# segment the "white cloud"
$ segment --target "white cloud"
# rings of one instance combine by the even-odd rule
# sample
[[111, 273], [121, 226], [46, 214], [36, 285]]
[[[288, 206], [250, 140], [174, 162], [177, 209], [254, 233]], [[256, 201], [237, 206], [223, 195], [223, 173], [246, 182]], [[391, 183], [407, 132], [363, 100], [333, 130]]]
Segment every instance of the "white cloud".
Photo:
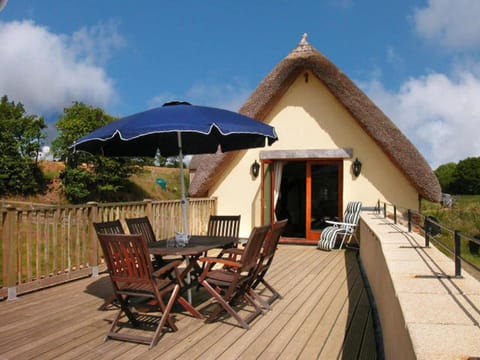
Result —
[[114, 50], [122, 47], [126, 44], [125, 40], [117, 31], [118, 24], [111, 21], [105, 24], [100, 24], [90, 27], [83, 27], [71, 36], [71, 51], [78, 56], [84, 58], [86, 62], [93, 64], [105, 64], [109, 59], [111, 57]]
[[480, 103], [478, 99], [480, 92], [480, 77], [469, 71], [457, 68], [456, 74], [450, 77], [443, 74], [434, 73], [418, 78], [411, 78], [396, 92], [386, 90], [382, 84], [376, 80], [362, 86], [366, 92], [372, 99], [396, 124], [421, 152], [434, 169], [440, 165], [452, 161], [456, 162], [470, 156], [480, 156], [480, 143], [478, 139], [478, 127], [480, 123]]
[[397, 52], [393, 46], [388, 46], [387, 49], [387, 59], [388, 63], [392, 66], [392, 68], [396, 69], [397, 72], [404, 71], [405, 67], [405, 64], [403, 59]]
[[235, 81], [232, 83], [217, 84], [208, 82], [197, 82], [187, 89], [184, 94], [177, 95], [166, 93], [159, 94], [150, 101], [150, 106], [159, 106], [166, 102], [176, 100], [183, 101], [187, 101], [193, 104], [223, 108], [233, 111], [238, 111], [252, 91], [252, 89], [248, 87], [240, 81]]
[[117, 32], [115, 24], [100, 25], [90, 28], [82, 28], [71, 36], [52, 33], [48, 28], [36, 24], [32, 21], [15, 21], [6, 23], [0, 21], [0, 95], [7, 94], [10, 100], [23, 103], [27, 112], [40, 115], [45, 115], [62, 112], [65, 106], [70, 106], [73, 101], [82, 101], [91, 105], [105, 107], [115, 99], [116, 95], [113, 82], [98, 63], [106, 62], [111, 51], [124, 43], [121, 37]]
[[450, 49], [471, 49], [480, 47], [480, 1], [476, 0], [429, 0], [426, 8], [419, 9], [415, 9], [413, 19], [416, 31], [423, 37], [429, 40], [433, 40], [437, 41], [444, 46]]

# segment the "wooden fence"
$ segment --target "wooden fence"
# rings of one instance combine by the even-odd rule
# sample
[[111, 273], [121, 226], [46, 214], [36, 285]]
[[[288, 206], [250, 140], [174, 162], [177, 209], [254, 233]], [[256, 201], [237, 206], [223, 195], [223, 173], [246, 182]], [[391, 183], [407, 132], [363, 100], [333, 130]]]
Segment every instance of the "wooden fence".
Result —
[[[79, 206], [39, 207], [19, 208], [12, 206], [7, 206], [0, 209], [0, 258], [2, 262], [0, 270], [0, 299], [6, 298], [13, 299], [17, 295], [64, 282], [96, 274], [104, 269], [101, 251], [92, 223], [143, 216], [148, 216], [158, 238], [172, 237], [175, 231], [182, 230], [181, 201], [158, 201], [146, 200], [140, 202], [118, 203], [90, 203]], [[216, 213], [216, 198], [211, 198], [187, 199], [189, 233], [205, 234], [209, 216]]]

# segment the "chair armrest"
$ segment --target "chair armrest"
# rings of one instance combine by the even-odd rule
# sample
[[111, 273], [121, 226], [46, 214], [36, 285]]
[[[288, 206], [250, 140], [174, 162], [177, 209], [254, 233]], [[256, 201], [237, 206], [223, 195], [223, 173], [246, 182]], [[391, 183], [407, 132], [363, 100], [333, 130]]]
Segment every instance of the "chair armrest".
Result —
[[328, 221], [328, 220], [324, 222], [331, 224], [335, 226], [349, 226], [353, 227], [357, 226], [357, 224], [351, 223], [342, 222], [330, 221]]
[[219, 253], [219, 258], [222, 258], [224, 254], [225, 255], [228, 256], [229, 259], [236, 259], [242, 255], [244, 250], [243, 249], [235, 248], [229, 248], [221, 251], [220, 255]]
[[242, 266], [242, 265], [237, 262], [227, 259], [219, 258], [201, 257], [197, 260], [201, 262], [212, 263], [219, 263], [228, 266], [232, 267], [236, 267], [238, 268]]
[[341, 222], [329, 220], [327, 220], [324, 222], [330, 224], [334, 226], [338, 226], [342, 224]]
[[248, 238], [239, 238], [238, 241], [238, 243], [242, 245], [246, 245], [247, 241], [248, 243]]
[[177, 267], [182, 264], [182, 261], [180, 260], [176, 260], [178, 261], [173, 261], [162, 267], [154, 272], [153, 272], [152, 276], [158, 278], [162, 275], [166, 273], [170, 272], [175, 269], [175, 271]]
[[237, 261], [242, 255], [244, 250], [239, 248], [228, 248], [221, 251], [221, 252], [218, 256], [218, 258], [223, 258], [223, 259], [227, 258], [232, 261]]
[[233, 248], [229, 248], [221, 251], [222, 254], [228, 254], [237, 255], [241, 255], [243, 253], [243, 249]]

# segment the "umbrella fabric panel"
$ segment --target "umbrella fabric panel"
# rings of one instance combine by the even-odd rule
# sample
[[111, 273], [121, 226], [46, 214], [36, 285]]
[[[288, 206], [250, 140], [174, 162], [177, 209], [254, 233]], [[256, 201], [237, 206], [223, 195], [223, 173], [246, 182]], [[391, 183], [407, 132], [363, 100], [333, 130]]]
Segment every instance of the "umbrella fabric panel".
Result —
[[[143, 157], [141, 156], [154, 157], [158, 149], [160, 149], [160, 155], [166, 157], [179, 155], [179, 150], [177, 142], [177, 133], [164, 133], [162, 134], [153, 134], [127, 141], [123, 140], [117, 135], [107, 141], [95, 140], [88, 141], [75, 146], [76, 150], [80, 150], [89, 152], [93, 154], [101, 154], [105, 156], [130, 156]], [[224, 152], [265, 146], [265, 136], [259, 136], [235, 134], [221, 137], [217, 131], [213, 131], [208, 135], [193, 133], [182, 133], [182, 152], [185, 154], [195, 154], [214, 153], [220, 150]]]
[[214, 153], [218, 151], [230, 151], [265, 146], [265, 138], [270, 146], [278, 138], [273, 127], [240, 114], [226, 110], [208, 107], [185, 105], [177, 105], [157, 108], [122, 118], [104, 126], [77, 140], [73, 146], [77, 150], [81, 150], [96, 154], [102, 154], [106, 156], [154, 156], [159, 149], [161, 155], [167, 157], [179, 154], [177, 133], [181, 133], [183, 146], [182, 150], [183, 154], [191, 154]]

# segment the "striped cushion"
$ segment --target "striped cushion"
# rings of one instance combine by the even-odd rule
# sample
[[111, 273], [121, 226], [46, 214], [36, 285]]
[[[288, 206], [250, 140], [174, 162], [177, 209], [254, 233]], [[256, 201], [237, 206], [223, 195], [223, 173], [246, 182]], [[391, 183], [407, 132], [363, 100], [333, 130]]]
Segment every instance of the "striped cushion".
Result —
[[326, 250], [331, 250], [335, 246], [335, 242], [338, 234], [344, 236], [342, 243], [347, 235], [351, 236], [354, 232], [359, 219], [362, 203], [357, 201], [348, 203], [343, 217], [343, 222], [350, 225], [335, 225], [327, 227], [322, 230], [321, 237], [317, 245], [318, 248]]

